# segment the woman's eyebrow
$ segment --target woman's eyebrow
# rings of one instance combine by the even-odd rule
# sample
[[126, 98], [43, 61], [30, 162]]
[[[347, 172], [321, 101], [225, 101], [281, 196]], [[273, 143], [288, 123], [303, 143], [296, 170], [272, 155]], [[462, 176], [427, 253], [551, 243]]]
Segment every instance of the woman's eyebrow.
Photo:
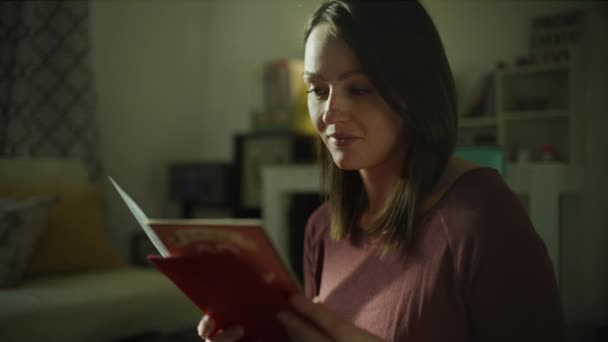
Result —
[[[363, 74], [363, 71], [360, 69], [352, 69], [354, 70], [350, 70], [343, 72], [338, 76], [338, 80], [344, 80], [354, 75], [359, 74]], [[303, 77], [306, 78], [317, 78], [323, 80], [325, 80], [323, 76], [321, 74], [309, 71], [304, 71], [303, 73]]]

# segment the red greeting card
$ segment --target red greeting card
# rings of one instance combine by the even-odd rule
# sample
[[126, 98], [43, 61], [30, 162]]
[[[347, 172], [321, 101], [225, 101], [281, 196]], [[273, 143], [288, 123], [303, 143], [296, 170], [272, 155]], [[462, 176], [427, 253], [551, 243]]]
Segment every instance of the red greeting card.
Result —
[[276, 319], [276, 314], [281, 310], [288, 309], [288, 298], [301, 291], [293, 274], [283, 262], [261, 225], [261, 220], [239, 219], [156, 220], [149, 220], [138, 206], [116, 183], [112, 181], [117, 190], [160, 254], [148, 256], [148, 260], [165, 275], [195, 304], [205, 313], [211, 316], [216, 322], [216, 329], [223, 329], [235, 324], [241, 325], [245, 331], [244, 341], [284, 341], [288, 340], [284, 330]]

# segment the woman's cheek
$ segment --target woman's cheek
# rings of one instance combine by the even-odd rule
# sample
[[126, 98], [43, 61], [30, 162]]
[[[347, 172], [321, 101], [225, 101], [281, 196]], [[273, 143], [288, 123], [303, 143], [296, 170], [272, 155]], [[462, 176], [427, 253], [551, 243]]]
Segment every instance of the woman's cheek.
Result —
[[322, 114], [320, 110], [319, 106], [314, 103], [314, 100], [309, 100], [309, 104], [308, 107], [309, 111], [309, 115], [313, 125], [320, 134], [324, 129], [324, 124], [322, 120]]

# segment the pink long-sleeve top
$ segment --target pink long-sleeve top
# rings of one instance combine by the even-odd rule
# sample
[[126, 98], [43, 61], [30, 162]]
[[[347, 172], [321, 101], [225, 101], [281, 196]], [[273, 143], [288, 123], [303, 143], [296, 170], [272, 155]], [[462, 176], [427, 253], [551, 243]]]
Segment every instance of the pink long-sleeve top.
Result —
[[545, 245], [533, 227], [524, 208], [496, 171], [488, 168], [479, 168], [463, 174], [423, 217], [417, 226], [406, 257], [396, 251], [380, 257], [377, 244], [371, 241], [356, 243], [353, 239], [333, 240], [328, 236], [330, 209], [327, 203], [315, 211], [308, 221], [304, 250], [304, 272], [305, 292], [309, 297], [317, 296], [326, 305], [356, 325], [388, 341], [427, 342], [438, 341], [462, 342], [467, 341], [565, 341], [565, 324], [554, 270]]

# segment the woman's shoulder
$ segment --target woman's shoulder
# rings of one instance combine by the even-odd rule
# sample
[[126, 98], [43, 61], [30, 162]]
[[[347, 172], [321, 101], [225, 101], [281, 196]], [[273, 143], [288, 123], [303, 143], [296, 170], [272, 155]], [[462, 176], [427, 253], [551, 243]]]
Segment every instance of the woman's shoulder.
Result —
[[507, 241], [521, 234], [528, 235], [534, 231], [526, 210], [517, 195], [512, 191], [498, 171], [490, 168], [482, 167], [470, 170], [461, 175], [438, 204], [435, 213], [440, 215], [448, 238], [453, 241], [462, 239], [491, 237], [502, 236], [508, 232], [510, 236]]
[[486, 167], [479, 167], [467, 171], [460, 175], [442, 199], [441, 208], [443, 210], [449, 209], [454, 207], [458, 208], [481, 209], [490, 206], [510, 204], [514, 204], [518, 199], [497, 170]]
[[454, 207], [461, 209], [468, 207], [477, 208], [486, 204], [490, 204], [494, 200], [498, 198], [513, 198], [512, 193], [497, 170], [487, 167], [483, 167], [459, 158], [452, 158], [449, 163], [436, 188], [426, 200], [423, 204], [426, 212], [432, 214], [440, 210], [448, 210]]

